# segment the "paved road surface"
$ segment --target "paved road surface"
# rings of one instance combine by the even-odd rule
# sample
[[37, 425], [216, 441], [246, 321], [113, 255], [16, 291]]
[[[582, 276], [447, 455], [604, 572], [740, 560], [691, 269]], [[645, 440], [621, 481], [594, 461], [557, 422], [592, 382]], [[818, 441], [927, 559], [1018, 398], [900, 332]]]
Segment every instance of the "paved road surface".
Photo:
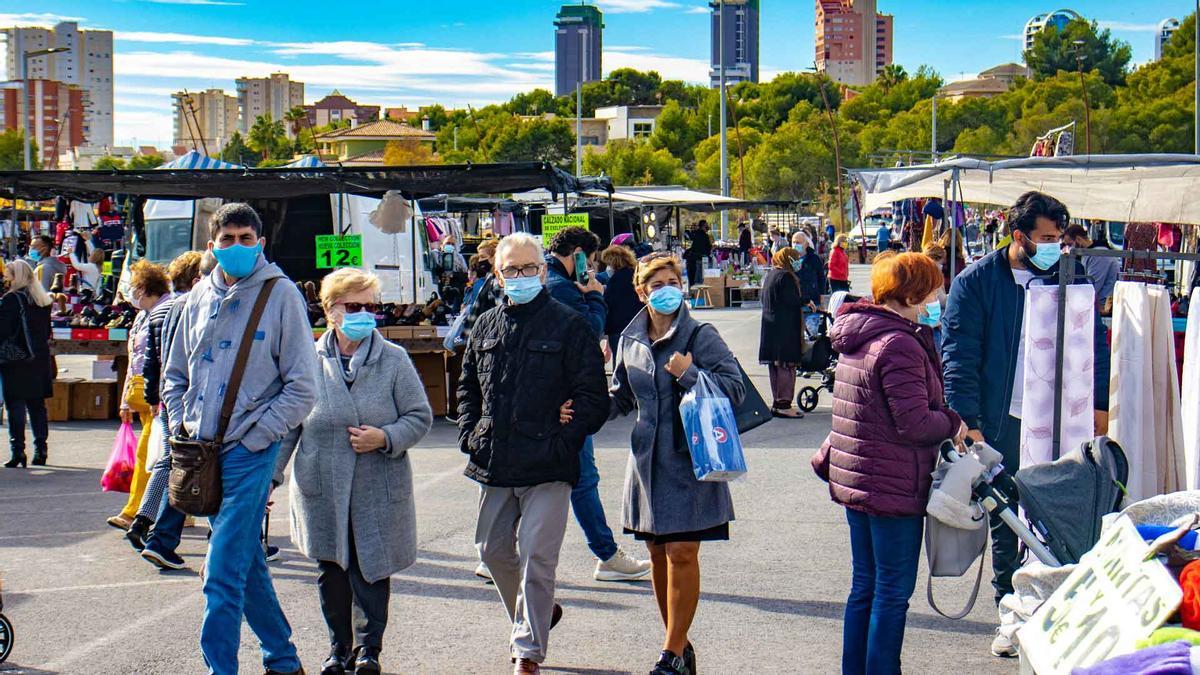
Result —
[[[160, 573], [139, 559], [104, 519], [120, 509], [125, 496], [101, 493], [97, 484], [116, 429], [113, 424], [75, 423], [52, 425], [51, 467], [25, 471], [0, 469], [0, 573], [4, 578], [6, 612], [16, 625], [17, 645], [2, 673], [181, 674], [204, 672], [196, 640], [203, 605], [197, 573], [205, 548], [202, 528], [188, 531], [181, 550], [191, 567], [187, 572]], [[692, 635], [704, 673], [835, 673], [840, 659], [840, 622], [849, 581], [848, 535], [842, 511], [829, 502], [825, 486], [812, 476], [807, 460], [829, 428], [828, 395], [823, 394], [821, 410], [802, 421], [775, 421], [747, 435], [750, 476], [732, 486], [738, 516], [729, 543], [706, 544], [703, 551], [704, 594]], [[464, 462], [454, 445], [454, 428], [440, 419], [426, 441], [412, 452], [417, 494], [420, 552], [417, 564], [393, 579], [391, 615], [382, 662], [390, 673], [508, 673], [507, 622], [495, 590], [473, 578], [475, 486], [461, 475]], [[559, 568], [559, 593], [567, 615], [552, 636], [547, 673], [647, 673], [656, 658], [662, 631], [648, 583], [600, 584], [590, 579], [593, 563], [577, 524], [570, 522]], [[955, 622], [936, 617], [925, 604], [923, 571], [909, 619], [904, 658], [907, 673], [1015, 673], [1016, 665], [987, 655], [994, 618], [987, 587], [970, 618]], [[285, 552], [271, 570], [307, 670], [318, 673], [328, 645], [317, 599], [314, 564], [297, 553], [288, 540], [286, 507], [272, 517], [272, 538]], [[618, 526], [629, 422], [608, 425], [596, 439], [602, 494], [611, 523]], [[760, 391], [768, 391], [764, 369], [756, 364], [758, 309], [706, 311], [753, 374]], [[257, 644], [244, 628], [241, 666], [244, 673], [261, 672]], [[955, 610], [964, 601], [966, 582], [939, 582], [939, 597]]]

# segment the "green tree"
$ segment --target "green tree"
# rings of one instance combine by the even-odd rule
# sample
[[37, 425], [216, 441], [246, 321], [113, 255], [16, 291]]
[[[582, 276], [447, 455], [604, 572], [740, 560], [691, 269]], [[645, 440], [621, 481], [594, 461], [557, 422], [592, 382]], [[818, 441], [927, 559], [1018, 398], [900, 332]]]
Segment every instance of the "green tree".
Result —
[[447, 111], [442, 105], [434, 104], [420, 109], [423, 116], [429, 119], [431, 131], [437, 132], [445, 126], [449, 118]]
[[664, 149], [655, 149], [649, 143], [621, 140], [610, 141], [602, 153], [589, 148], [584, 157], [584, 172], [589, 175], [598, 175], [603, 174], [609, 176], [615, 185], [660, 185], [683, 184], [687, 183], [687, 175], [683, 170], [682, 162]]
[[[0, 134], [0, 170], [23, 170], [24, 164], [23, 136], [20, 130], [8, 130]], [[39, 155], [36, 141], [31, 141], [30, 156], [33, 169], [40, 168]]]
[[247, 145], [265, 160], [280, 154], [281, 149], [290, 148], [282, 121], [272, 121], [267, 115], [260, 115], [255, 121], [248, 134]]
[[104, 156], [97, 160], [94, 164], [93, 168], [97, 170], [122, 170], [126, 168], [126, 163], [123, 159], [111, 156]]
[[1049, 24], [1035, 36], [1032, 47], [1024, 53], [1025, 61], [1037, 77], [1050, 77], [1061, 71], [1076, 71], [1079, 67], [1078, 57], [1082, 57], [1082, 66], [1085, 71], [1098, 71], [1108, 85], [1116, 85], [1124, 82], [1132, 55], [1130, 44], [1113, 38], [1109, 29], [1100, 30], [1095, 22], [1090, 23], [1082, 19], [1074, 19], [1061, 30], [1054, 24]]
[[235, 131], [220, 153], [219, 159], [225, 162], [249, 166], [256, 166], [258, 161], [254, 151], [246, 144], [245, 140], [239, 132]]
[[656, 148], [665, 149], [673, 155], [686, 163], [693, 160], [695, 146], [703, 138], [703, 134], [698, 132], [698, 111], [683, 107], [677, 100], [669, 100], [656, 121], [655, 130], [650, 139], [650, 143]]
[[127, 164], [127, 168], [133, 170], [143, 170], [156, 168], [166, 163], [160, 154], [155, 153], [153, 154], [138, 154], [131, 158]]
[[547, 90], [538, 88], [528, 92], [518, 94], [502, 107], [515, 115], [530, 116], [541, 115], [548, 112], [557, 112], [558, 104], [553, 94]]
[[403, 141], [390, 141], [386, 144], [384, 156], [384, 164], [390, 166], [423, 166], [439, 164], [440, 162], [428, 144], [415, 140], [405, 140]]
[[535, 161], [544, 161], [559, 165], [565, 165], [573, 160], [575, 151], [575, 138], [571, 125], [564, 119], [537, 119], [523, 120], [516, 117], [496, 130], [490, 141], [488, 155], [491, 161], [502, 162]]

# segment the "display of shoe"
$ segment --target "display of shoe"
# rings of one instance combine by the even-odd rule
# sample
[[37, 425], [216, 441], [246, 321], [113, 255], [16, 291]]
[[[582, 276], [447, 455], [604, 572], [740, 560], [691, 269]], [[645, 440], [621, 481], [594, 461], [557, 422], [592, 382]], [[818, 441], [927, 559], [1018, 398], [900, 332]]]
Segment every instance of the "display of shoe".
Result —
[[334, 643], [331, 647], [330, 653], [323, 665], [323, 668], [320, 675], [345, 675], [349, 672], [353, 672], [353, 653], [350, 647], [345, 647]]
[[121, 514], [107, 518], [106, 522], [109, 526], [123, 531], [127, 531], [132, 523], [133, 520]]
[[355, 649], [356, 657], [354, 663], [354, 671], [355, 675], [379, 675], [382, 671], [379, 659], [380, 649], [369, 646], [360, 646]]
[[125, 537], [132, 547], [140, 554], [145, 548], [145, 540], [153, 523], [150, 519], [144, 516], [138, 515], [133, 520], [126, 532]]
[[493, 580], [489, 569], [485, 563], [482, 562], [476, 567], [474, 575], [488, 581], [492, 581]]
[[1001, 658], [1015, 658], [1018, 654], [1018, 650], [1010, 638], [1003, 634], [999, 628], [997, 628], [995, 636], [991, 644], [990, 650], [993, 656]]
[[162, 570], [179, 570], [186, 568], [186, 562], [178, 555], [174, 552], [160, 552], [147, 545], [141, 552], [141, 557]]
[[617, 551], [610, 559], [603, 561], [598, 561], [594, 573], [595, 580], [605, 582], [628, 581], [641, 579], [650, 574], [653, 563], [649, 560], [638, 560], [619, 547]]

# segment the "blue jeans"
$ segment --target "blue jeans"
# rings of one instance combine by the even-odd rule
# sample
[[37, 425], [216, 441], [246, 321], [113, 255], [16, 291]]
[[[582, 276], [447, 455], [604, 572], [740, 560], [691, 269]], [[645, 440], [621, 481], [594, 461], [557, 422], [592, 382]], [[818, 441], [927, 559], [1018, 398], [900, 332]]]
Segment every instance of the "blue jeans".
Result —
[[278, 602], [263, 553], [261, 541], [261, 527], [279, 447], [277, 442], [260, 452], [252, 452], [240, 444], [220, 456], [223, 494], [219, 512], [210, 521], [212, 532], [207, 559], [207, 572], [203, 588], [206, 601], [200, 640], [202, 653], [211, 673], [221, 675], [237, 673], [242, 615], [259, 639], [265, 667], [276, 671], [291, 672], [301, 668], [295, 647], [291, 641], [291, 629]]
[[589, 548], [598, 559], [605, 561], [611, 558], [619, 550], [608, 524], [598, 492], [599, 476], [595, 461], [593, 441], [589, 435], [580, 453], [580, 477], [572, 491], [571, 497], [572, 509], [579, 524], [585, 534]]
[[844, 615], [842, 670], [843, 675], [887, 675], [901, 672], [901, 651], [909, 601], [915, 588], [924, 522], [922, 517], [895, 517], [875, 516], [847, 508], [846, 512], [850, 530], [853, 567], [852, 584]]

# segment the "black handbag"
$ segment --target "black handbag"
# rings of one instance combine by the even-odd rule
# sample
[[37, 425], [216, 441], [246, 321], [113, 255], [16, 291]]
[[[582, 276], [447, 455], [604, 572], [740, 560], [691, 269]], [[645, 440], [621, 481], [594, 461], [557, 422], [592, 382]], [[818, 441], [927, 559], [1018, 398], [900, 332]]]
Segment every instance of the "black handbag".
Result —
[[26, 315], [24, 294], [20, 292], [13, 292], [19, 306], [19, 324], [15, 332], [0, 342], [0, 364], [17, 363], [30, 361], [34, 358], [32, 341], [30, 334]]
[[169, 440], [172, 464], [169, 476], [168, 495], [170, 506], [188, 515], [207, 517], [217, 515], [223, 495], [220, 465], [220, 456], [224, 443], [224, 437], [231, 419], [257, 328], [274, 284], [279, 280], [274, 278], [264, 282], [245, 327], [223, 402], [216, 437], [210, 441], [190, 438], [176, 433]]
[[[764, 424], [774, 418], [772, 412], [759, 393], [748, 374], [735, 357], [735, 362], [740, 373], [745, 391], [745, 396], [740, 404], [732, 405], [739, 433], [743, 434]], [[690, 335], [683, 353], [692, 354], [695, 339], [701, 328], [707, 324], [700, 323]]]

